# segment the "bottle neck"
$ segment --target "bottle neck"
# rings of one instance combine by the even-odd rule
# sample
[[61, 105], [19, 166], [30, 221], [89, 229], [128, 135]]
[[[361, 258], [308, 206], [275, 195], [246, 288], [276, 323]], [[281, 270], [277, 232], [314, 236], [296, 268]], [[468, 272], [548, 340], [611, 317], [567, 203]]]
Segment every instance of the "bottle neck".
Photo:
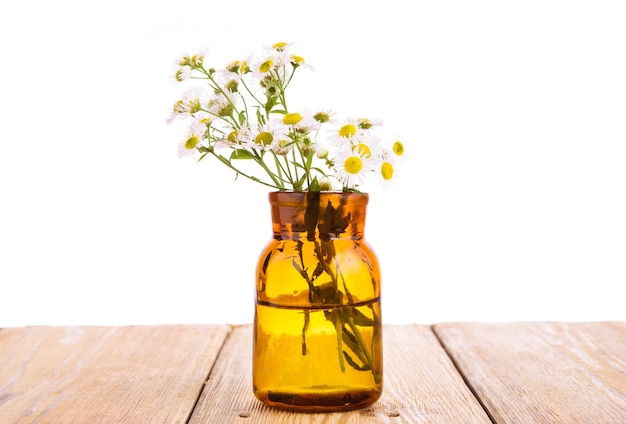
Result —
[[283, 192], [273, 192], [269, 194], [271, 209], [273, 233], [275, 239], [305, 239], [309, 240], [362, 239], [365, 225], [366, 209], [369, 197], [364, 194], [337, 192], [297, 192], [285, 191]]

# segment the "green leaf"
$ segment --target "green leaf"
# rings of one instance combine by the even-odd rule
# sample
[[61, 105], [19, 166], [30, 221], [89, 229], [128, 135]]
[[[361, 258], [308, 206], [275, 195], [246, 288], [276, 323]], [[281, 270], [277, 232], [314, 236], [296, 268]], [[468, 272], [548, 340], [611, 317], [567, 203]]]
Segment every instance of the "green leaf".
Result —
[[269, 114], [274, 106], [276, 105], [278, 98], [277, 96], [273, 96], [269, 97], [268, 95], [267, 101], [265, 105], [265, 112]]
[[368, 317], [357, 309], [355, 308], [351, 308], [351, 314], [354, 321], [355, 325], [362, 326], [374, 326], [376, 321]]
[[343, 351], [344, 356], [349, 365], [358, 371], [367, 371], [371, 370], [371, 367], [367, 364], [365, 364], [361, 366], [357, 364], [354, 360], [347, 352]]
[[359, 356], [361, 360], [363, 360], [363, 356], [361, 352], [361, 347], [358, 342], [355, 336], [345, 327], [343, 327], [342, 332], [342, 340], [345, 345], [351, 350]]
[[316, 171], [320, 173], [321, 175], [326, 176], [326, 175], [325, 171], [318, 167], [312, 167], [311, 169]]
[[308, 282], [309, 280], [306, 270], [302, 269], [299, 264], [295, 261], [295, 258], [292, 258], [292, 264], [294, 267], [303, 278]]
[[320, 184], [319, 183], [317, 179], [317, 177], [314, 177], [309, 186], [309, 191], [320, 192], [321, 190]]
[[240, 149], [234, 149], [230, 157], [231, 160], [236, 159], [254, 159], [254, 157], [251, 153], [246, 150]]

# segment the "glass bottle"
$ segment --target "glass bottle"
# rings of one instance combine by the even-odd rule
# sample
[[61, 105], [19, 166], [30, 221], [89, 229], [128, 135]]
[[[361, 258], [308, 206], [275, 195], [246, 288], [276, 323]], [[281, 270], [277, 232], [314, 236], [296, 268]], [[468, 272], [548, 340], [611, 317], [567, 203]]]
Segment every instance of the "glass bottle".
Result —
[[368, 195], [342, 192], [281, 192], [269, 193], [271, 209], [273, 236], [258, 260], [256, 275], [256, 302], [253, 347], [253, 391], [259, 400], [268, 405], [298, 411], [339, 411], [369, 406], [381, 396], [383, 382], [382, 327], [380, 296], [380, 271], [376, 256], [363, 237]]

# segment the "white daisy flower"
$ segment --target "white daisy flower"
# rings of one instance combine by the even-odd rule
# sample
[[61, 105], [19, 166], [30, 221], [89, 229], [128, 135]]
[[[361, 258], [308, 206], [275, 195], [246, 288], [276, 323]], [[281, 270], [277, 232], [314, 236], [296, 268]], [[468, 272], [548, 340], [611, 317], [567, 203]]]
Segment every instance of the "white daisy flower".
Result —
[[369, 159], [373, 158], [381, 148], [381, 141], [377, 134], [373, 131], [364, 131], [358, 132], [356, 136], [350, 139], [351, 145], [352, 150], [358, 152], [364, 156]]
[[392, 151], [394, 156], [400, 160], [404, 160], [406, 156], [405, 157], [404, 145], [400, 138], [396, 138], [392, 145], [391, 150]]
[[230, 72], [223, 69], [216, 72], [214, 77], [218, 85], [224, 88], [229, 92], [233, 93], [239, 91], [239, 87], [242, 77], [242, 75], [237, 72]]
[[177, 66], [172, 73], [172, 81], [175, 83], [180, 83], [187, 80], [191, 77], [193, 70], [191, 67], [187, 66]]
[[388, 189], [394, 185], [398, 179], [398, 163], [399, 161], [396, 155], [391, 148], [384, 149], [381, 154], [376, 157], [374, 161], [375, 165], [375, 178], [378, 184], [385, 189]]
[[256, 129], [249, 129], [243, 132], [240, 137], [244, 146], [244, 147], [259, 150], [264, 150], [273, 151], [276, 147], [280, 148], [279, 144], [279, 140], [286, 138], [286, 134], [285, 127], [280, 125], [275, 122], [271, 122], [263, 125]]
[[311, 117], [315, 120], [321, 124], [331, 124], [335, 122], [336, 112], [331, 109], [325, 108], [323, 109], [318, 109], [313, 112], [309, 112]]
[[362, 130], [359, 129], [358, 124], [358, 120], [349, 118], [350, 119], [344, 119], [335, 123], [326, 133], [329, 143], [339, 148], [353, 144]]
[[180, 118], [184, 119], [190, 117], [202, 110], [202, 104], [205, 94], [199, 87], [195, 86], [190, 88], [185, 91], [180, 99], [174, 104], [169, 116], [168, 115], [167, 122], [172, 123], [175, 119]]
[[207, 101], [207, 105], [206, 107], [209, 113], [215, 116], [228, 116], [232, 113], [233, 109], [233, 104], [236, 105], [238, 97], [237, 97], [236, 93], [229, 93], [228, 96], [222, 93], [218, 93], [214, 97]]
[[284, 50], [282, 51], [276, 52], [273, 56], [273, 61], [275, 69], [282, 67], [286, 65], [290, 65], [292, 61], [292, 56], [288, 51]]
[[276, 55], [272, 54], [265, 54], [259, 58], [255, 59], [251, 65], [251, 69], [253, 77], [259, 80], [263, 79], [271, 73], [276, 67]]
[[368, 175], [372, 170], [372, 159], [367, 157], [363, 154], [350, 148], [343, 147], [337, 151], [333, 158], [333, 169], [336, 177], [346, 189], [353, 189], [364, 183]]
[[252, 56], [251, 55], [241, 60], [236, 60], [230, 63], [222, 70], [223, 72], [234, 73], [240, 75], [250, 72], [250, 65]]
[[358, 127], [361, 129], [367, 130], [375, 127], [379, 127], [383, 126], [383, 121], [376, 119], [372, 120], [368, 118], [360, 118], [356, 121], [358, 121]]
[[278, 42], [271, 45], [265, 45], [264, 48], [265, 50], [276, 51], [283, 51], [289, 49], [295, 43], [291, 42], [284, 42], [280, 41], [282, 42]]
[[196, 157], [199, 153], [198, 149], [201, 145], [201, 140], [205, 138], [206, 130], [206, 126], [201, 124], [199, 120], [194, 120], [189, 127], [185, 138], [178, 144], [178, 158]]

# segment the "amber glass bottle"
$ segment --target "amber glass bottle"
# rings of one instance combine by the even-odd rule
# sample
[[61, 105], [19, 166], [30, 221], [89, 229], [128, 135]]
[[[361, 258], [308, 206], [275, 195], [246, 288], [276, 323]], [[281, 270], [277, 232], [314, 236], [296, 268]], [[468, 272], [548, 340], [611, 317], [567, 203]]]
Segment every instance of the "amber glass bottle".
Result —
[[377, 258], [363, 238], [368, 195], [334, 192], [274, 192], [269, 195], [272, 215], [273, 237], [259, 258], [257, 269], [253, 351], [253, 389], [257, 398], [268, 405], [300, 411], [337, 411], [369, 406], [380, 397], [383, 383], [382, 328], [380, 297], [380, 272]]

